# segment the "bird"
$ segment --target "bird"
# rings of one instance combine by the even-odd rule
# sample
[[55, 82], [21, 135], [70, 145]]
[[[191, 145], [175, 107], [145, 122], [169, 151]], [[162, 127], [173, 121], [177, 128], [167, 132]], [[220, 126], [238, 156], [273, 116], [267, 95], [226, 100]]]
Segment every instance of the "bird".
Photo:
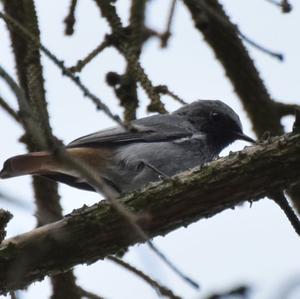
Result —
[[[79, 138], [68, 144], [65, 148], [68, 154], [86, 163], [94, 168], [101, 178], [105, 186], [110, 188], [118, 195], [140, 189], [151, 182], [159, 181], [164, 177], [171, 177], [179, 173], [202, 165], [216, 158], [225, 147], [237, 140], [243, 140], [248, 142], [255, 143], [253, 139], [243, 133], [241, 122], [238, 115], [224, 102], [217, 100], [198, 100], [184, 106], [169, 114], [161, 114], [153, 115], [132, 121], [129, 125], [130, 130], [120, 126], [96, 132]], [[12, 157], [5, 161], [0, 174], [0, 179], [9, 178], [28, 174], [54, 180], [80, 189], [92, 191], [99, 191], [80, 175], [80, 173], [54, 158], [50, 152], [42, 151]]]

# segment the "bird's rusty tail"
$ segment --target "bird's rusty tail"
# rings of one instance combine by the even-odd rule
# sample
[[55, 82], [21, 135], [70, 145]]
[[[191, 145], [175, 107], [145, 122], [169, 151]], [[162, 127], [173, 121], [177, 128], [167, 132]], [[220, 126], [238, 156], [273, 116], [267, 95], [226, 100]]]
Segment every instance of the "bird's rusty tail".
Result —
[[40, 174], [46, 169], [49, 164], [53, 163], [53, 159], [51, 155], [47, 152], [35, 152], [28, 154], [15, 156], [9, 159], [4, 162], [3, 168], [0, 173], [0, 178], [7, 178], [19, 176], [29, 174]]

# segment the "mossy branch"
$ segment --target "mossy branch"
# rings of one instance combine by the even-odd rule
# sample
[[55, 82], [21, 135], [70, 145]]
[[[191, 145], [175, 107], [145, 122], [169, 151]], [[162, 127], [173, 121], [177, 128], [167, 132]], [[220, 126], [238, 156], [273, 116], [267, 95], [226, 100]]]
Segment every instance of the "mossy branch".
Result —
[[[163, 235], [180, 227], [188, 225], [200, 219], [210, 217], [226, 209], [247, 201], [253, 201], [258, 200], [269, 194], [270, 190], [283, 190], [298, 181], [300, 177], [300, 134], [287, 134], [260, 145], [251, 147], [212, 162], [197, 170], [189, 171], [173, 178], [149, 186], [144, 190], [125, 195], [118, 200], [130, 210], [141, 215], [139, 225], [152, 237]], [[114, 208], [105, 200], [90, 207], [84, 207], [66, 216], [61, 220], [33, 230], [29, 232], [7, 240], [0, 247], [0, 294], [24, 287], [36, 280], [40, 280], [46, 275], [51, 275], [63, 272], [78, 264], [95, 262], [134, 244], [141, 242], [141, 239], [124, 220]]]

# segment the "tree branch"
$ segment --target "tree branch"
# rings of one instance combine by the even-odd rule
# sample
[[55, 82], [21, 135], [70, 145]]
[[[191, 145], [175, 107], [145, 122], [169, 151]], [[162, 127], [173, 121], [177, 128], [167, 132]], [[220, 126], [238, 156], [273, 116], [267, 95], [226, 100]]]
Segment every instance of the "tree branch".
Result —
[[277, 192], [272, 191], [269, 195], [270, 198], [275, 201], [285, 214], [287, 218], [288, 218], [296, 233], [300, 236], [300, 224], [298, 216], [296, 214], [290, 205], [286, 197], [282, 191]]
[[[300, 134], [287, 134], [280, 137], [274, 138], [268, 143], [257, 145], [207, 164], [199, 170], [190, 171], [160, 183], [152, 184], [144, 190], [125, 195], [118, 200], [132, 212], [150, 216], [141, 218], [140, 226], [151, 237], [165, 234], [184, 225], [188, 225], [202, 218], [206, 218], [246, 201], [258, 200], [270, 193], [270, 190], [283, 190], [300, 179], [300, 157], [299, 152]], [[85, 207], [75, 211], [61, 220], [7, 240], [0, 247], [0, 294], [24, 287], [36, 280], [41, 279], [46, 275], [51, 275], [66, 271], [75, 265], [82, 263], [91, 263], [108, 255], [114, 254], [127, 247], [142, 241], [141, 237], [132, 231], [131, 226], [126, 223], [121, 216], [107, 201], [103, 201], [90, 207]]]
[[166, 48], [170, 37], [171, 35], [171, 26], [173, 21], [175, 9], [176, 4], [176, 0], [172, 0], [168, 17], [167, 21], [167, 25], [165, 31], [160, 35], [161, 41], [161, 48]]
[[82, 59], [78, 60], [78, 61], [76, 64], [76, 65], [69, 67], [68, 70], [73, 73], [77, 72], [81, 72], [84, 67], [90, 62], [100, 53], [105, 49], [110, 46], [110, 43], [106, 40], [108, 39], [104, 39], [97, 47], [90, 52], [87, 56]]

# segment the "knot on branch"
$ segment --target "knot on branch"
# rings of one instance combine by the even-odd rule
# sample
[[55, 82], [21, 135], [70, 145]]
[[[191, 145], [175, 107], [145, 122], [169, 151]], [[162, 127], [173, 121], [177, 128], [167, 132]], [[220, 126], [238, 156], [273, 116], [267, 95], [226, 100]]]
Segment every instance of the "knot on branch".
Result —
[[114, 87], [121, 84], [122, 76], [115, 72], [108, 72], [106, 75], [106, 81], [109, 86]]

